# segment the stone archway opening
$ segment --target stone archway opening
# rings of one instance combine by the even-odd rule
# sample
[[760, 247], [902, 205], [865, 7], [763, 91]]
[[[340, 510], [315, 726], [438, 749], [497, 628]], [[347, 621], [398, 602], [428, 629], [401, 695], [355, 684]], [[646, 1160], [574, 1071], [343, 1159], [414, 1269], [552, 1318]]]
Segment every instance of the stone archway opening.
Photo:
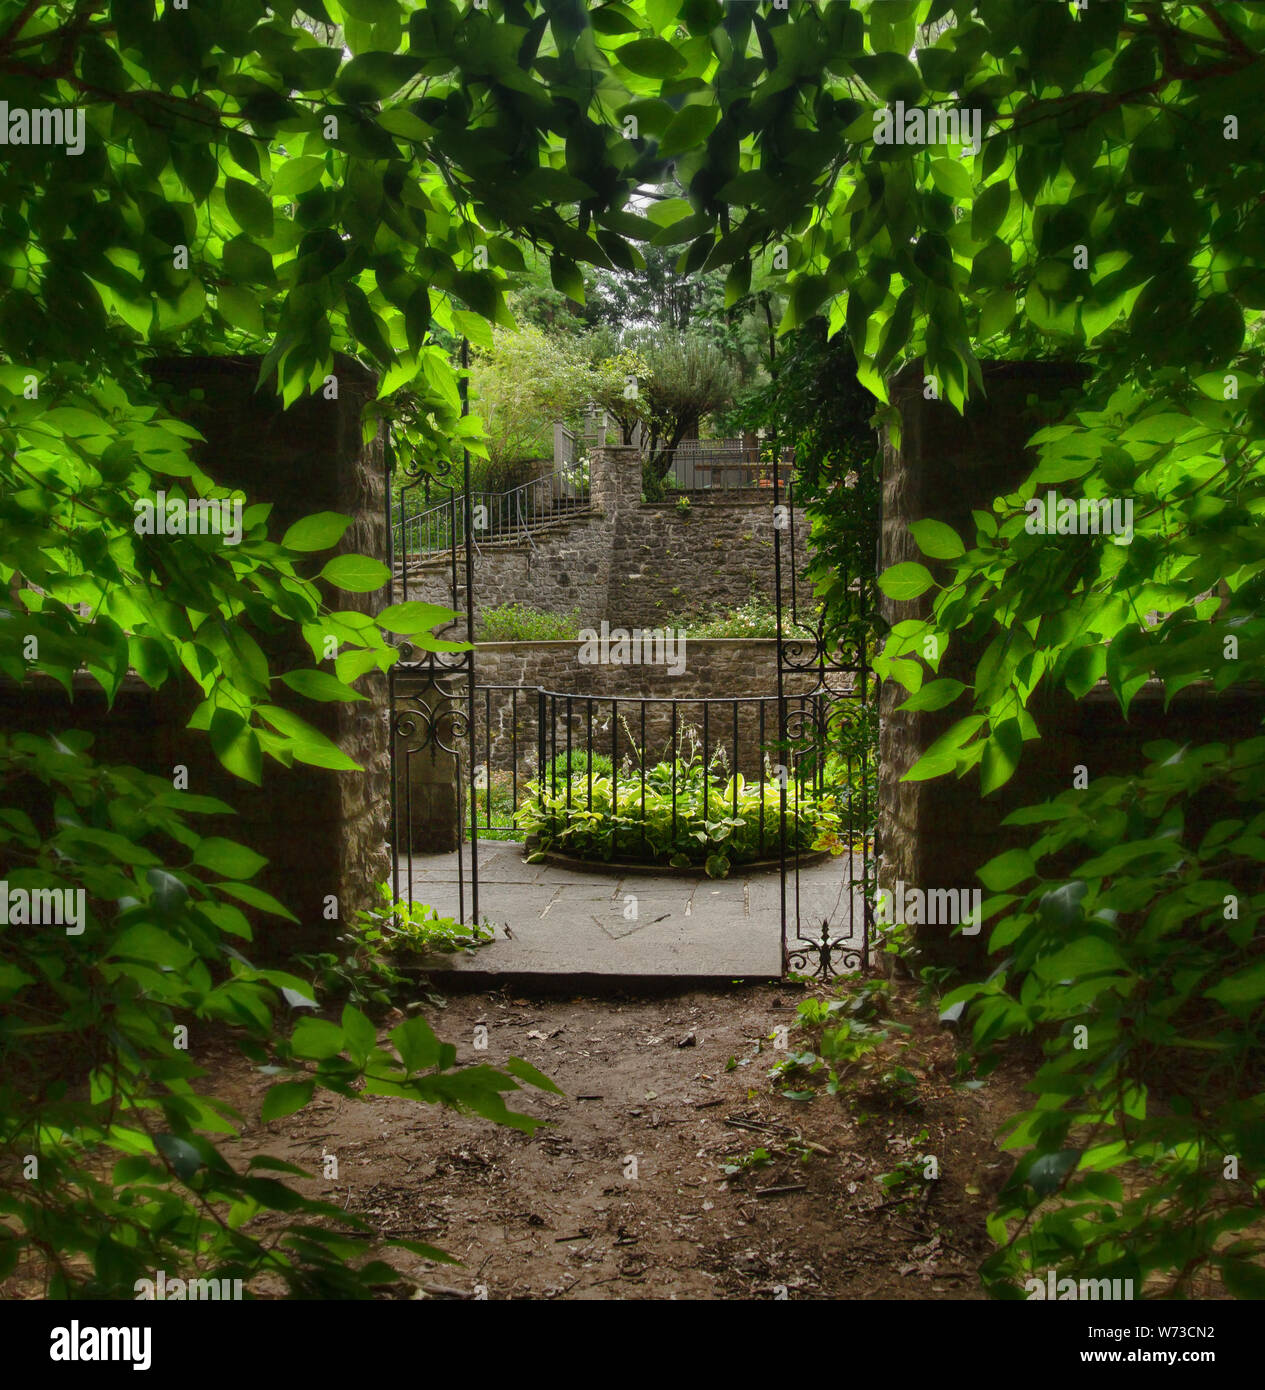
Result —
[[[868, 879], [873, 847], [871, 766], [862, 758], [841, 764], [828, 749], [839, 710], [873, 691], [864, 646], [846, 660], [822, 641], [801, 584], [808, 528], [779, 468], [768, 489], [730, 487], [683, 507], [643, 501], [639, 450], [617, 447], [593, 451], [589, 506], [557, 528], [537, 510], [535, 534], [480, 536], [474, 499], [450, 496], [446, 547], [420, 562], [407, 545], [425, 532], [404, 515], [393, 520], [398, 594], [478, 615], [482, 592], [528, 595], [547, 605], [582, 590], [594, 619], [575, 641], [482, 644], [458, 656], [422, 652], [396, 670], [393, 699], [396, 763], [393, 826], [399, 892], [466, 921], [485, 921], [499, 932], [495, 943], [454, 967], [484, 973], [777, 978], [788, 971], [827, 974], [867, 962]], [[778, 638], [687, 641], [661, 625], [666, 595], [707, 582], [722, 596], [735, 596], [762, 581], [779, 614]], [[679, 833], [755, 841], [727, 863], [725, 844], [696, 855], [683, 854]], [[571, 854], [588, 822], [610, 829], [605, 851]]]

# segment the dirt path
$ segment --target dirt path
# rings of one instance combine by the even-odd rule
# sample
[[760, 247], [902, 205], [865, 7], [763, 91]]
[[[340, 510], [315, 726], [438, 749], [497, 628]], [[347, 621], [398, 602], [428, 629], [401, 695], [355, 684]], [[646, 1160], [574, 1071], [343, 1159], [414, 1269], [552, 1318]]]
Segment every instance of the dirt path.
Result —
[[[462, 1267], [432, 1266], [409, 1254], [392, 1257], [416, 1284], [470, 1298], [870, 1298], [957, 1299], [979, 1297], [974, 1268], [990, 1248], [982, 1228], [990, 1197], [1010, 1165], [990, 1140], [1023, 1078], [999, 1073], [976, 1092], [953, 1088], [953, 1042], [912, 999], [912, 987], [897, 988], [891, 1012], [914, 1028], [900, 1061], [917, 1079], [909, 1105], [888, 1084], [858, 1095], [788, 1100], [770, 1082], [770, 1069], [788, 1056], [776, 1030], [793, 1026], [799, 991], [783, 986], [735, 986], [657, 998], [534, 1000], [505, 994], [456, 996], [428, 1015], [441, 1037], [458, 1045], [459, 1061], [498, 1063], [519, 1054], [565, 1090], [565, 1099], [524, 1089], [509, 1103], [551, 1121], [533, 1138], [477, 1120], [390, 1098], [355, 1102], [327, 1096], [293, 1117], [248, 1129], [236, 1148], [243, 1158], [266, 1151], [320, 1172], [323, 1154], [338, 1157], [339, 1179], [298, 1184], [367, 1217], [381, 1233], [432, 1242], [462, 1260]], [[270, 1082], [225, 1051], [215, 1088], [253, 1115]], [[761, 1147], [773, 1161], [729, 1176], [723, 1170]], [[905, 1160], [915, 1172], [907, 1184], [886, 1188], [878, 1182]], [[926, 1182], [913, 1158], [935, 1154], [941, 1176]], [[487, 1028], [487, 1050], [473, 1047], [478, 1024]], [[804, 1046], [792, 1030], [790, 1049]]]

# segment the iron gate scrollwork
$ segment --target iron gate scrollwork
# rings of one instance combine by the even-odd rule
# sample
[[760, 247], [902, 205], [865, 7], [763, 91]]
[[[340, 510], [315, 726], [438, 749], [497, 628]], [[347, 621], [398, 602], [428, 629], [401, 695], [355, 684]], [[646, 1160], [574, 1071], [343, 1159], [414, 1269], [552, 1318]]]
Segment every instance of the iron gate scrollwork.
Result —
[[[873, 935], [877, 854], [876, 795], [874, 757], [878, 705], [876, 676], [869, 662], [874, 580], [859, 564], [857, 574], [841, 576], [849, 616], [831, 628], [803, 571], [807, 550], [804, 520], [796, 517], [795, 477], [784, 478], [781, 468], [774, 470], [774, 552], [777, 627], [778, 735], [781, 817], [780, 858], [783, 973], [804, 973], [823, 978], [869, 966]], [[805, 851], [787, 841], [787, 816], [806, 802], [831, 808], [839, 822], [825, 840], [836, 852], [840, 878], [803, 875]], [[858, 517], [856, 552], [877, 538], [877, 517]]]

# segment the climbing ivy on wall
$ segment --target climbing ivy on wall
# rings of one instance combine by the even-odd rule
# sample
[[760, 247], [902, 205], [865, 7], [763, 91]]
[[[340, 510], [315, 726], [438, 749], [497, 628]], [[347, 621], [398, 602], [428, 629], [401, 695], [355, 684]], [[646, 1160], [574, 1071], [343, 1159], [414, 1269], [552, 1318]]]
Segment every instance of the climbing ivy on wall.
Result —
[[812, 535], [806, 576], [822, 609], [825, 640], [832, 641], [862, 634], [861, 641], [870, 640], [878, 623], [874, 586], [879, 537], [880, 485], [879, 456], [873, 418], [878, 402], [857, 380], [855, 355], [844, 335], [828, 338], [826, 322], [819, 316], [783, 338], [774, 379], [748, 396], [732, 417], [732, 428], [766, 431], [765, 446], [770, 454], [791, 450], [795, 459], [794, 498], [805, 510]]

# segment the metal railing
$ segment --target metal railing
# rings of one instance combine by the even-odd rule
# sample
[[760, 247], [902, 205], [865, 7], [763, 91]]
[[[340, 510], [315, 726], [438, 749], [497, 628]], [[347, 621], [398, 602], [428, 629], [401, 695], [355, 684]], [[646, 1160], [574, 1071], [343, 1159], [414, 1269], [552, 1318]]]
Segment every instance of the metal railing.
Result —
[[[680, 847], [709, 821], [741, 817], [748, 827], [742, 836], [758, 860], [777, 858], [781, 848], [780, 807], [786, 806], [788, 838], [812, 839], [810, 824], [800, 816], [833, 797], [843, 833], [860, 838], [874, 815], [862, 766], [833, 754], [828, 760], [830, 705], [820, 693], [788, 697], [782, 713], [776, 696], [696, 698], [586, 696], [500, 685], [475, 685], [474, 761], [483, 770], [482, 787], [475, 791], [479, 838], [522, 840], [514, 813], [528, 801], [552, 812], [553, 821], [569, 823], [575, 813], [597, 813], [611, 823], [610, 858], [656, 863], [654, 836]], [[612, 808], [612, 779], [618, 791], [619, 809]]]
[[475, 544], [529, 537], [534, 530], [565, 518], [588, 504], [590, 493], [587, 470], [564, 468], [501, 493], [475, 492], [468, 495], [456, 490], [447, 490], [440, 500], [410, 515], [406, 511], [393, 525], [394, 554], [399, 558], [434, 555], [463, 544], [466, 531], [466, 506], [470, 507], [470, 530]]
[[666, 475], [679, 491], [742, 491], [759, 488], [773, 489], [776, 474], [779, 487], [787, 489], [791, 482], [794, 463], [792, 451], [785, 451], [780, 461], [760, 457], [756, 449], [726, 442], [723, 446], [697, 442], [680, 446], [670, 452], [671, 463]]

